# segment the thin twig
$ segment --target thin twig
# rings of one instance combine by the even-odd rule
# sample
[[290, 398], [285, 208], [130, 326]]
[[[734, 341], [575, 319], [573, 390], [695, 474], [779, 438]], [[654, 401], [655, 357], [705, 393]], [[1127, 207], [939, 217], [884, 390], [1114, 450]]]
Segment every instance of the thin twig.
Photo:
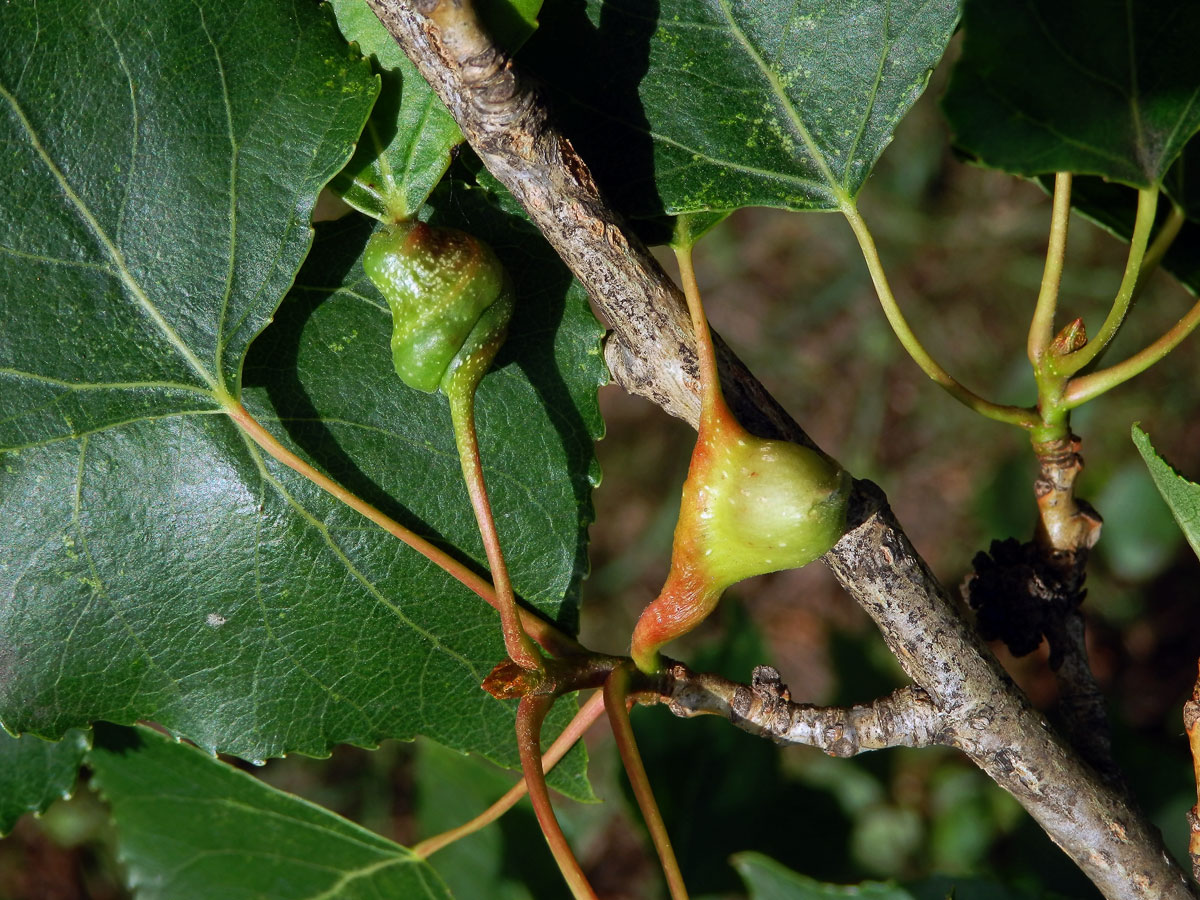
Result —
[[543, 835], [575, 900], [597, 900], [596, 895], [574, 854], [556, 818], [544, 776], [540, 737], [543, 720], [555, 701], [551, 695], [526, 694], [519, 702], [516, 720], [517, 743], [529, 796]]
[[1198, 802], [1188, 813], [1189, 831], [1189, 854], [1192, 864], [1193, 878], [1200, 882], [1200, 679], [1197, 679], [1191, 698], [1183, 706], [1183, 719], [1189, 742], [1193, 763]]
[[845, 707], [820, 707], [793, 701], [777, 670], [765, 665], [755, 669], [749, 686], [711, 674], [694, 672], [678, 662], [668, 670], [669, 677], [663, 699], [674, 714], [683, 717], [712, 714], [729, 718], [737, 727], [780, 743], [816, 747], [832, 756], [849, 757], [868, 751], [894, 747], [918, 747], [953, 744], [954, 726], [920, 687], [908, 686], [868, 704]]

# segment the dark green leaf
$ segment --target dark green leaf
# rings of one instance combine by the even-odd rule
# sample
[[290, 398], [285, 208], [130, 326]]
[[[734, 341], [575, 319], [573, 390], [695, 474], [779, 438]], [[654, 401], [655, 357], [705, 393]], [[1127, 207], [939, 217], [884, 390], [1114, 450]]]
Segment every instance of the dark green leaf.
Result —
[[[0, 715], [11, 729], [53, 735], [107, 713], [129, 718], [162, 710], [175, 719], [189, 706], [187, 681], [210, 682], [216, 660], [190, 638], [205, 631], [205, 613], [183, 610], [181, 598], [219, 609], [217, 575], [243, 547], [226, 543], [233, 534], [204, 527], [201, 511], [247, 509], [246, 476], [261, 482], [244, 442], [217, 411], [224, 396], [239, 392], [242, 359], [249, 341], [267, 324], [312, 240], [307, 221], [318, 191], [346, 159], [373, 100], [374, 84], [366, 65], [347, 51], [327, 13], [308, 3], [286, 8], [272, 0], [197, 5], [179, 0], [150, 5], [128, 2], [91, 6], [9, 4], [0, 9], [0, 98], [7, 109], [0, 174], [6, 201], [0, 221], [0, 374], [6, 410], [0, 422], [0, 502], [9, 534], [0, 552]], [[185, 646], [207, 659], [197, 670], [186, 667]], [[197, 546], [186, 538], [207, 531], [209, 543]], [[127, 704], [138, 693], [143, 698], [138, 711]]]
[[[274, 313], [312, 241], [308, 218], [318, 190], [345, 162], [370, 108], [375, 79], [318, 6], [259, 0], [204, 4], [174, 0], [157, 4], [115, 3], [81, 14], [58, 7], [0, 6], [0, 85], [10, 112], [0, 178], [10, 199], [0, 220], [0, 371], [5, 407], [0, 423], [0, 515], [8, 529], [0, 554], [0, 718], [10, 730], [52, 736], [92, 721], [154, 720], [202, 745], [254, 759], [290, 751], [321, 755], [338, 741], [366, 745], [419, 732], [514, 765], [513, 710], [479, 690], [480, 680], [502, 656], [494, 612], [445, 574], [253, 446], [220, 410], [240, 394], [246, 347]], [[366, 234], [346, 225], [351, 238], [318, 246], [296, 292], [264, 339], [246, 402], [276, 432], [386, 511], [479, 561], [478, 541], [437, 397], [415, 406], [386, 364], [389, 322], [376, 297], [337, 288], [365, 281], [356, 261]], [[594, 390], [604, 376], [598, 325], [555, 257], [527, 231], [509, 237], [503, 255], [536, 282], [542, 261], [556, 267], [522, 305], [512, 342], [479, 394], [485, 465], [495, 486], [501, 537], [513, 552], [514, 583], [528, 600], [572, 629], [595, 469], [590, 443], [600, 428]], [[555, 775], [560, 790], [587, 795], [580, 763]]]
[[[1200, 137], [1193, 137], [1167, 173], [1163, 186], [1172, 203], [1160, 202], [1157, 216], [1156, 231], [1164, 226], [1175, 204], [1186, 219], [1159, 265], [1174, 276], [1193, 294], [1200, 295]], [[1104, 180], [1095, 176], [1080, 176], [1073, 179], [1071, 197], [1073, 209], [1125, 242], [1131, 239], [1136, 216], [1137, 194], [1129, 187]], [[1043, 175], [1036, 180], [1048, 192], [1053, 192], [1053, 176]]]
[[750, 892], [750, 900], [834, 900], [838, 898], [862, 898], [866, 900], [913, 900], [912, 895], [900, 886], [868, 881], [858, 885], [840, 885], [824, 883], [795, 872], [768, 857], [755, 853], [742, 853], [734, 856], [732, 861]]
[[1170, 512], [1163, 504], [1144, 466], [1132, 459], [1108, 474], [1101, 489], [1092, 498], [1098, 509], [1104, 510], [1103, 541], [1096, 548], [1100, 556], [1118, 577], [1129, 582], [1148, 582], [1167, 568], [1180, 550], [1181, 537], [1179, 529]]
[[97, 728], [96, 745], [88, 757], [96, 786], [111, 805], [128, 882], [140, 900], [241, 900], [294, 900], [301, 897], [352, 900], [447, 898], [451, 897], [429, 865], [405, 848], [298, 797], [279, 791], [195, 748], [175, 742], [147, 728], [123, 728], [105, 725]]
[[266, 325], [312, 239], [307, 223], [316, 193], [349, 153], [376, 90], [365, 66], [341, 44], [327, 14], [307, 3], [290, 6], [268, 1], [142, 4], [128, 0], [97, 6], [6, 4], [0, 12], [5, 41], [0, 60], [0, 100], [6, 109], [1, 174], [6, 201], [0, 231], [5, 322], [0, 369], [9, 416], [0, 427], [0, 446], [38, 443], [120, 422], [216, 407], [212, 393], [237, 392], [242, 355], [251, 339]]
[[[502, 796], [512, 785], [512, 778], [478, 760], [427, 742], [420, 742], [415, 769], [416, 814], [421, 837], [436, 835], [467, 822]], [[501, 877], [504, 855], [504, 840], [498, 826], [490, 826], [451, 844], [429, 857], [431, 864], [440, 874], [456, 897], [528, 898], [519, 885]]]
[[[333, 180], [332, 187], [353, 207], [384, 222], [396, 221], [416, 215], [449, 166], [452, 150], [465, 140], [451, 115], [364, 0], [329, 0], [336, 13], [339, 26], [346, 39], [357, 43], [362, 53], [370, 57], [383, 82], [379, 97], [351, 163]], [[533, 32], [541, 0], [494, 0], [481, 6], [482, 13], [503, 47], [515, 48]]]
[[0, 836], [6, 835], [25, 812], [43, 812], [54, 800], [68, 796], [75, 783], [79, 767], [89, 746], [90, 734], [86, 731], [70, 730], [61, 741], [53, 743], [28, 735], [16, 739], [0, 729]]
[[1133, 439], [1147, 466], [1156, 485], [1194, 551], [1200, 556], [1200, 484], [1188, 480], [1175, 471], [1166, 461], [1155, 452], [1148, 435], [1135, 424], [1132, 431]]
[[545, 82], [567, 93], [556, 109], [565, 119], [572, 140], [596, 171], [599, 182], [631, 213], [643, 216], [732, 209], [752, 205], [802, 209], [835, 209], [858, 193], [901, 118], [922, 92], [956, 25], [957, 0], [838, 0], [818, 5], [798, 5], [790, 0], [588, 0], [586, 12], [569, 3], [544, 11], [543, 26], [527, 50]]
[[1077, 0], [1042, 4], [1029, 0], [967, 0], [964, 13], [965, 44], [944, 103], [958, 145], [985, 165], [1024, 176], [1062, 171], [1095, 175], [1140, 188], [1160, 184], [1168, 169], [1200, 125], [1200, 55], [1194, 51], [1200, 39], [1200, 5], [1169, 0]]

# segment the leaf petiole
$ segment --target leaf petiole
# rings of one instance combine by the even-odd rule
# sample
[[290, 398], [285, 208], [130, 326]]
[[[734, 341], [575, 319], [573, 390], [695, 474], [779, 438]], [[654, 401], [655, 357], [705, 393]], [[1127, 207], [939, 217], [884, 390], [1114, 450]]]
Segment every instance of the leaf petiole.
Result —
[[1149, 276], [1158, 266], [1174, 242], [1186, 220], [1186, 214], [1180, 205], [1172, 203], [1171, 208], [1159, 231], [1151, 242], [1144, 255], [1135, 292], [1135, 297], [1144, 286]]
[[702, 390], [702, 418], [731, 415], [726, 407], [721, 389], [715, 353], [710, 330], [704, 312], [693, 262], [692, 243], [675, 246], [674, 251], [680, 275], [681, 286], [687, 303], [695, 337], [697, 359]]
[[633, 668], [630, 662], [616, 667], [606, 680], [603, 691], [604, 703], [619, 752], [633, 791], [657, 852], [672, 900], [688, 900], [687, 889], [662, 816], [654, 796], [634, 735], [629, 714], [629, 686]]
[[505, 648], [510, 658], [524, 669], [537, 670], [544, 668], [544, 660], [523, 627], [492, 512], [484, 478], [475, 425], [474, 406], [475, 383], [461, 389], [449, 387], [445, 392], [449, 403], [454, 434], [464, 478], [491, 571], [497, 608], [500, 614]]
[[555, 699], [552, 695], [531, 693], [522, 697], [519, 703], [516, 720], [517, 742], [529, 795], [541, 830], [565, 880], [576, 900], [598, 900], [596, 895], [568, 843], [555, 816], [544, 776], [540, 736], [542, 724]]
[[1084, 376], [1071, 379], [1063, 398], [1065, 408], [1075, 408], [1141, 373], [1166, 356], [1200, 325], [1200, 301], [1196, 301], [1190, 310], [1152, 344], [1120, 363]]
[[1027, 345], [1028, 357], [1037, 374], [1042, 370], [1044, 356], [1054, 337], [1054, 322], [1065, 255], [1065, 249], [1069, 225], [1072, 176], [1070, 172], [1058, 172], [1055, 177], [1051, 225], [1043, 274], [1034, 314], [1031, 321]]
[[899, 307], [886, 276], [877, 248], [870, 232], [852, 200], [846, 199], [839, 208], [847, 220], [858, 242], [884, 313], [901, 343], [910, 356], [927, 375], [961, 403], [987, 418], [1028, 429], [1035, 427], [1038, 421], [1034, 411], [1013, 406], [996, 404], [979, 396], [956, 380], [925, 349], [912, 330]]
[[1109, 313], [1099, 331], [1079, 349], [1050, 362], [1055, 374], [1072, 376], [1094, 361], [1119, 331], [1132, 304], [1136, 287], [1141, 276], [1141, 269], [1155, 218], [1160, 191], [1158, 186], [1139, 190], [1136, 218], [1125, 269], [1119, 288]]

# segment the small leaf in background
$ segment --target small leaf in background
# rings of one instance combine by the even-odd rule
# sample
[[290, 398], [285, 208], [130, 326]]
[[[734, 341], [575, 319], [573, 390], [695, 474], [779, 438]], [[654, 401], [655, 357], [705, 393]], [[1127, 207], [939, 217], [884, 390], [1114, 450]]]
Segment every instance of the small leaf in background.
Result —
[[75, 784], [80, 764], [89, 747], [90, 733], [78, 730], [69, 731], [59, 742], [48, 742], [29, 734], [16, 738], [0, 729], [0, 838], [8, 833], [19, 818], [26, 812], [44, 812], [52, 801], [69, 795]]
[[958, 146], [987, 166], [1026, 176], [1062, 171], [1096, 175], [1139, 188], [1160, 184], [1168, 169], [1200, 126], [1200, 55], [1194, 51], [1200, 39], [1200, 4], [1161, 0], [1069, 0], [1053, 3], [968, 0], [964, 9], [965, 42], [943, 104]]
[[88, 756], [95, 786], [111, 806], [128, 883], [140, 900], [192, 900], [319, 897], [329, 900], [377, 900], [382, 897], [410, 900], [440, 900], [451, 896], [429, 865], [405, 848], [305, 800], [277, 790], [195, 748], [174, 741], [150, 729], [101, 725], [96, 728], [95, 746]]
[[997, 848], [1025, 817], [1025, 813], [1015, 799], [959, 756], [947, 754], [940, 765], [930, 773], [927, 804], [929, 811], [929, 838], [928, 857], [932, 871], [961, 875], [987, 870]]
[[1033, 900], [1047, 896], [1043, 891], [1028, 891], [985, 879], [938, 876], [902, 885], [874, 882], [844, 885], [824, 883], [792, 871], [771, 858], [755, 853], [742, 853], [734, 856], [732, 861], [750, 892], [750, 900], [880, 900]]
[[1164, 507], [1144, 466], [1132, 459], [1108, 477], [1099, 493], [1093, 498], [1097, 509], [1102, 510], [1104, 518], [1103, 537], [1095, 549], [1121, 578], [1132, 581], [1147, 581], [1165, 570], [1180, 547], [1180, 531], [1168, 510]]
[[751, 900], [847, 900], [852, 897], [867, 900], [914, 900], [912, 894], [899, 886], [873, 882], [865, 882], [859, 885], [841, 885], [824, 883], [795, 872], [770, 858], [757, 853], [743, 853], [733, 856], [732, 862], [749, 891]]
[[1155, 451], [1147, 434], [1135, 424], [1132, 431], [1133, 439], [1147, 466], [1158, 490], [1166, 502], [1192, 548], [1200, 558], [1200, 484], [1190, 481], [1179, 474]]
[[595, 170], [599, 184], [630, 214], [644, 216], [765, 206], [832, 210], [858, 193], [902, 117], [921, 94], [957, 23], [957, 0], [843, 0], [801, 7], [790, 0], [667, 0], [651, 5], [638, 0], [590, 0], [585, 8], [560, 3], [542, 13], [543, 26], [523, 55], [544, 82], [564, 95], [556, 107], [575, 146]]
[[[452, 150], [465, 139], [449, 112], [364, 0], [330, 0], [345, 39], [355, 42], [363, 54], [369, 57], [381, 80], [381, 92], [352, 160], [330, 185], [349, 205], [381, 221], [392, 222], [415, 216], [449, 167]], [[479, 13], [501, 46], [514, 50], [534, 31], [541, 0], [493, 0], [479, 5]]]
[[450, 114], [364, 0], [331, 0], [342, 34], [370, 59], [381, 80], [380, 96], [364, 130], [354, 157], [330, 185], [349, 205], [381, 221], [396, 221], [415, 215], [448, 168], [452, 151], [464, 138]]

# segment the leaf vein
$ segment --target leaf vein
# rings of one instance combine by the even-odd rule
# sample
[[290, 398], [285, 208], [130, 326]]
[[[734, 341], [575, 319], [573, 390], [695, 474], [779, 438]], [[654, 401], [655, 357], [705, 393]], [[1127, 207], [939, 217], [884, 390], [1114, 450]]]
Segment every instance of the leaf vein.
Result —
[[125, 189], [118, 210], [116, 231], [117, 243], [121, 243], [128, 205], [132, 190], [134, 169], [136, 164], [140, 140], [140, 111], [138, 106], [134, 78], [119, 43], [97, 8], [95, 15], [105, 33], [113, 44], [119, 65], [125, 76], [129, 92], [131, 115], [131, 132], [129, 158], [125, 182]]
[[227, 338], [226, 321], [233, 292], [236, 268], [238, 228], [237, 204], [238, 196], [238, 170], [240, 147], [233, 125], [233, 113], [226, 71], [220, 50], [209, 29], [202, 6], [197, 2], [195, 6], [201, 27], [212, 50], [213, 60], [218, 74], [230, 148], [229, 178], [228, 243], [228, 259], [224, 288], [220, 305], [216, 330], [214, 367], [220, 391], [225, 391], [223, 359]]
[[108, 431], [143, 422], [152, 422], [190, 415], [203, 415], [224, 413], [219, 407], [210, 409], [177, 410], [170, 413], [138, 416], [112, 422], [76, 433], [59, 435], [44, 440], [30, 442], [25, 444], [0, 446], [0, 451], [12, 451], [36, 449], [71, 440], [77, 440]]
[[83, 268], [98, 271], [119, 278], [119, 273], [111, 267], [98, 262], [81, 260], [70, 260], [51, 257], [20, 250], [16, 248], [0, 245], [0, 252], [22, 259], [30, 261], [76, 268]]
[[774, 71], [769, 66], [736, 21], [728, 0], [716, 0], [728, 22], [730, 31], [759, 70], [786, 115], [794, 131], [800, 138], [825, 181], [827, 188], [840, 206], [848, 203], [850, 198], [844, 192], [839, 181], [834, 175], [829, 164]]
[[31, 146], [53, 178], [76, 213], [92, 233], [99, 245], [112, 261], [126, 289], [176, 351], [196, 374], [212, 389], [217, 389], [217, 382], [178, 333], [165, 318], [130, 271], [122, 253], [75, 190], [42, 143], [16, 97], [0, 83], [0, 97], [7, 103], [21, 125]]
[[439, 650], [468, 670], [474, 678], [481, 681], [483, 676], [469, 660], [446, 646], [437, 635], [424, 628], [408, 617], [398, 605], [386, 597], [380, 589], [357, 568], [333, 537], [328, 526], [320, 520], [287, 490], [285, 486], [269, 472], [256, 446], [251, 443], [249, 438], [243, 435], [249, 451], [254, 458], [265, 481], [270, 484], [284, 501], [294, 509], [318, 533], [347, 573], [381, 604], [388, 609], [406, 626], [429, 642], [432, 648]]

